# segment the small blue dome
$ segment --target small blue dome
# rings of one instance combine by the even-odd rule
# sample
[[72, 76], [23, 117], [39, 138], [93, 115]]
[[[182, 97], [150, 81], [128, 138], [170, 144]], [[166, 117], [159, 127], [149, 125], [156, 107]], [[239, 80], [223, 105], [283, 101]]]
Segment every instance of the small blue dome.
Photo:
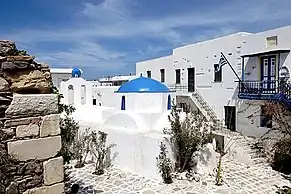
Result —
[[81, 70], [77, 68], [73, 68], [72, 73], [72, 77], [77, 78], [81, 77]]
[[163, 93], [170, 92], [170, 91], [167, 86], [166, 86], [158, 81], [150, 78], [142, 77], [141, 75], [141, 77], [134, 79], [123, 84], [116, 92], [117, 93]]

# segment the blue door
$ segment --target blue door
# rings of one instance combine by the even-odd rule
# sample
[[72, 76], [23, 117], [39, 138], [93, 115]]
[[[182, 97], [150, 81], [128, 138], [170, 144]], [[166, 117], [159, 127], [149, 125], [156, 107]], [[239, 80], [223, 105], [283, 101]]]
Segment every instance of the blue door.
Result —
[[171, 103], [171, 95], [168, 95], [167, 104], [167, 110], [171, 110], [171, 106], [172, 108]]
[[262, 88], [262, 92], [265, 93], [272, 93], [275, 91], [276, 87], [276, 55], [269, 55], [271, 56], [267, 56], [261, 57], [261, 74]]
[[125, 96], [122, 96], [121, 103], [121, 110], [125, 110], [126, 109], [125, 106]]

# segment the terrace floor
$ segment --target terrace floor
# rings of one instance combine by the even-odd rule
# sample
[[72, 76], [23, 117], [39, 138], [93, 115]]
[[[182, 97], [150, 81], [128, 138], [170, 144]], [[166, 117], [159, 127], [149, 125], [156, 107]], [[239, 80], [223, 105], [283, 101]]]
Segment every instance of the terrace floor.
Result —
[[268, 194], [275, 193], [277, 189], [276, 189], [275, 185], [281, 186], [286, 185], [290, 185], [290, 182], [282, 177], [278, 172], [274, 171], [266, 164], [261, 164], [250, 167], [225, 159], [223, 161], [223, 178], [224, 182], [223, 186], [215, 186], [215, 178], [214, 174], [201, 177], [199, 181], [175, 180], [173, 184], [163, 184], [161, 180], [150, 179], [139, 175], [127, 172], [114, 168], [108, 170], [104, 175], [99, 176], [91, 174], [94, 170], [94, 164], [88, 164], [82, 168], [72, 168], [66, 171], [69, 173], [70, 181], [66, 184], [71, 185], [77, 182], [80, 186], [79, 194], [99, 193], [108, 194], [152, 194], [156, 193], [163, 194], [207, 194], [246, 194], [250, 193], [255, 194]]

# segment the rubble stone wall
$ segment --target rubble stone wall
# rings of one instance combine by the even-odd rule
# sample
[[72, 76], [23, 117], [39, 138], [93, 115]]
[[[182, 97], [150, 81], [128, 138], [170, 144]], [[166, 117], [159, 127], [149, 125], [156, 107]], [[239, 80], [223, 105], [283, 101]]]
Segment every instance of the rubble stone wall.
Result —
[[58, 96], [52, 93], [52, 84], [50, 71], [47, 65], [41, 64], [34, 61], [34, 57], [28, 55], [23, 51], [17, 50], [13, 41], [0, 41], [0, 140], [0, 193], [13, 194], [23, 193], [26, 194], [60, 194], [64, 192], [64, 179], [63, 158], [58, 156], [61, 146], [60, 125], [59, 127], [60, 117], [58, 113]]

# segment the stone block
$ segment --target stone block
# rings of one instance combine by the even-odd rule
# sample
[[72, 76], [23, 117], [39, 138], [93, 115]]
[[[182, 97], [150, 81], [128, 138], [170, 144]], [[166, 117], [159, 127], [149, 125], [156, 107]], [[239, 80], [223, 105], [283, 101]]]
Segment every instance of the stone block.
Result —
[[35, 59], [34, 58], [33, 56], [24, 56], [20, 55], [18, 56], [7, 56], [6, 59], [8, 61], [13, 61], [11, 62], [16, 61], [26, 61], [31, 62]]
[[21, 140], [12, 142], [8, 142], [8, 153], [17, 159], [21, 161], [25, 161], [35, 159], [43, 160], [41, 159], [47, 159], [55, 156], [61, 148], [61, 137], [59, 136], [54, 136], [56, 137], [41, 138], [37, 139], [25, 140]]
[[25, 137], [38, 136], [39, 134], [39, 126], [35, 124], [31, 124], [27, 125], [21, 125], [17, 126], [16, 131], [16, 137]]
[[8, 108], [5, 113], [8, 118], [30, 117], [33, 116], [42, 116], [52, 114], [57, 114], [58, 112], [58, 100], [57, 95], [53, 94], [43, 94], [25, 95], [15, 94], [12, 101], [10, 106]]
[[30, 117], [26, 118], [14, 119], [7, 120], [4, 122], [4, 126], [7, 127], [5, 128], [12, 127], [20, 125], [24, 125], [35, 124], [39, 125], [41, 121], [41, 117]]
[[60, 123], [59, 125], [60, 120], [60, 116], [59, 114], [55, 114], [53, 115], [48, 115], [43, 117], [43, 120], [41, 124], [40, 131], [40, 137], [52, 136], [59, 135], [60, 133]]
[[63, 182], [64, 178], [63, 157], [59, 157], [58, 158], [54, 158], [47, 161], [43, 162], [44, 174], [44, 184], [47, 185], [51, 185], [57, 183]]
[[51, 186], [46, 186], [38, 188], [28, 190], [23, 193], [24, 194], [60, 194], [64, 193], [64, 183], [58, 183], [60, 184], [56, 184]]
[[8, 70], [12, 71], [13, 69], [15, 72], [15, 69], [27, 69], [29, 67], [29, 63], [25, 61], [18, 61], [13, 62], [5, 61], [7, 62], [2, 62], [2, 66], [1, 67], [3, 71], [8, 71]]
[[4, 78], [0, 77], [0, 91], [5, 91], [9, 90], [9, 84]]

